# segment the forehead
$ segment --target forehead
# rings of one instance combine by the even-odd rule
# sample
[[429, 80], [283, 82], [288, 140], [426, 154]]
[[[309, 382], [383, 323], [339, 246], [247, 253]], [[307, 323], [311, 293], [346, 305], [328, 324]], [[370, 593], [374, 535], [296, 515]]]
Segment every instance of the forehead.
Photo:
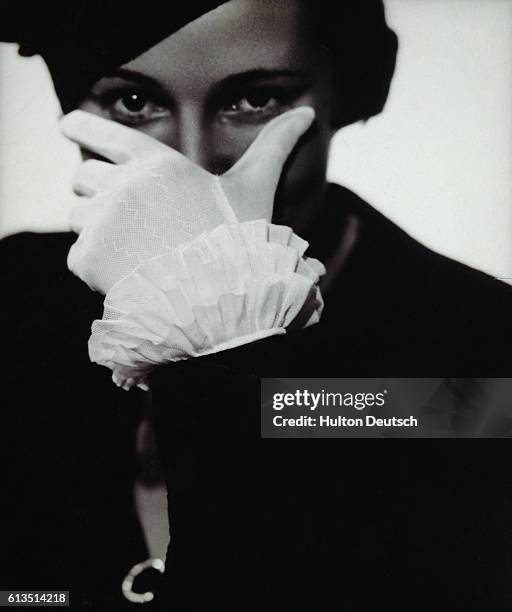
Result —
[[266, 0], [231, 0], [186, 25], [131, 61], [125, 64], [125, 68], [146, 74], [160, 81], [171, 85], [177, 81], [211, 82], [221, 80], [230, 74], [241, 73], [255, 69], [291, 68], [313, 62], [312, 51], [304, 33], [301, 7], [299, 0], [281, 0], [277, 2]]

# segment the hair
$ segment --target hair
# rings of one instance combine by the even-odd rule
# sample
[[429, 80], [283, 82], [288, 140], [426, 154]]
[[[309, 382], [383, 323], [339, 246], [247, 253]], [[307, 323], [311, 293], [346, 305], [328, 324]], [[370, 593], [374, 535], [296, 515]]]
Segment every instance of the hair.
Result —
[[[77, 0], [57, 7], [42, 3], [31, 7], [29, 15], [18, 1], [11, 0], [4, 9], [5, 18], [0, 26], [0, 40], [20, 43], [19, 54], [26, 56], [40, 54], [47, 64], [63, 111], [68, 112], [78, 106], [95, 82], [108, 72], [134, 58], [170, 34], [207, 12], [224, 3], [217, 0], [186, 0], [179, 5], [168, 1], [158, 6], [158, 19], [154, 2], [151, 11], [125, 11], [125, 0]], [[335, 87], [340, 103], [333, 118], [333, 127], [337, 128], [361, 120], [365, 120], [381, 112], [385, 104], [394, 70], [397, 47], [397, 36], [387, 27], [382, 0], [296, 0], [303, 3], [307, 16], [308, 27], [319, 43], [330, 55], [334, 68]]]
[[333, 121], [334, 127], [339, 128], [360, 120], [366, 120], [382, 111], [386, 102], [395, 67], [398, 44], [397, 36], [386, 24], [384, 8], [382, 0], [361, 0], [354, 2], [320, 2], [316, 0], [303, 0], [308, 24], [312, 34], [329, 55], [333, 66], [335, 91], [340, 105], [335, 110]]

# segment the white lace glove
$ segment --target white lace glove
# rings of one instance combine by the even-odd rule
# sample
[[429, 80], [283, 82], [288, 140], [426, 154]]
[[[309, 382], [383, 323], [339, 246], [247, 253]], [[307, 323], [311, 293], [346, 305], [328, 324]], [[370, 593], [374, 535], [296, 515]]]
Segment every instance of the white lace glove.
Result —
[[235, 165], [222, 176], [214, 176], [169, 147], [140, 132], [82, 111], [74, 111], [61, 121], [62, 132], [70, 139], [114, 163], [91, 160], [82, 163], [74, 181], [75, 191], [84, 196], [84, 202], [74, 207], [70, 219], [72, 229], [80, 235], [68, 254], [68, 267], [93, 289], [106, 294], [103, 321], [94, 321], [88, 349], [92, 360], [112, 368], [115, 383], [129, 389], [134, 383], [146, 389], [145, 375], [158, 364], [210, 353], [282, 332], [291, 324], [304, 326], [318, 321], [323, 305], [317, 282], [325, 270], [320, 262], [302, 257], [308, 245], [288, 228], [270, 224], [275, 193], [285, 161], [298, 140], [314, 119], [313, 109], [305, 107], [282, 114], [265, 126], [249, 149]]

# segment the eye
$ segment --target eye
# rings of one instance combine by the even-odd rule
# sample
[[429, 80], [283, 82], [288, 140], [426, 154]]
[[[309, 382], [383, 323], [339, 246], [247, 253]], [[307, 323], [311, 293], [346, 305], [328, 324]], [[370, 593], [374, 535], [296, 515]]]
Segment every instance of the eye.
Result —
[[268, 115], [277, 112], [285, 103], [283, 96], [276, 92], [268, 89], [259, 89], [245, 94], [233, 99], [223, 106], [222, 111], [225, 115], [232, 116], [237, 115], [244, 116], [255, 116]]
[[120, 103], [130, 112], [140, 113], [144, 109], [147, 104], [147, 101], [144, 96], [137, 92], [131, 92], [121, 98]]
[[148, 94], [141, 90], [132, 88], [119, 91], [113, 91], [109, 92], [106, 104], [112, 119], [126, 124], [132, 126], [140, 125], [168, 114], [169, 110]]

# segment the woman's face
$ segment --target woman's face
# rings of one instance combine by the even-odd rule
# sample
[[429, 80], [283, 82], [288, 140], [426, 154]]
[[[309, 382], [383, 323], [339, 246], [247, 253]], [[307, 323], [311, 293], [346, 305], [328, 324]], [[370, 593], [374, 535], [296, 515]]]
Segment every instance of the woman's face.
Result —
[[146, 133], [178, 150], [191, 160], [211, 172], [221, 174], [231, 167], [251, 144], [262, 127], [275, 116], [294, 107], [309, 105], [316, 110], [316, 119], [310, 130], [300, 141], [285, 167], [276, 199], [275, 219], [300, 230], [323, 195], [326, 184], [325, 175], [329, 142], [332, 135], [330, 124], [332, 105], [331, 71], [327, 61], [306, 33], [299, 3], [295, 0], [283, 0], [278, 3], [264, 0], [232, 0], [196, 19], [95, 84], [80, 108], [119, 122]]

